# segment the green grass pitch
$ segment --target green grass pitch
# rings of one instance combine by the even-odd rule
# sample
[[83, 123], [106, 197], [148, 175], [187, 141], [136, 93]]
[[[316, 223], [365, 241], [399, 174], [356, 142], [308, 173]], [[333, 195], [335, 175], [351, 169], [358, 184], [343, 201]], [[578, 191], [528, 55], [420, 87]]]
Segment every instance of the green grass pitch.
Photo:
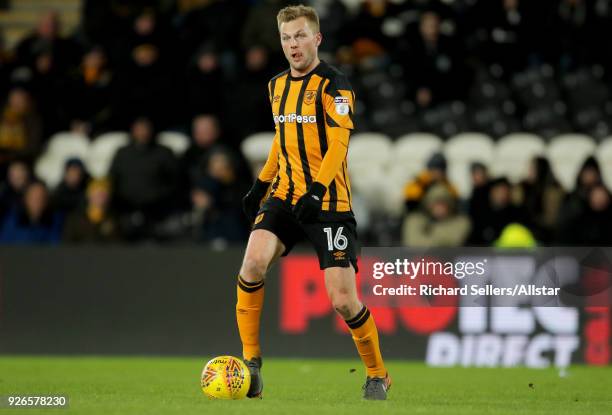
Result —
[[0, 395], [15, 394], [67, 394], [70, 399], [70, 409], [0, 409], [0, 413], [31, 414], [71, 413], [78, 414], [197, 414], [282, 415], [397, 414], [612, 414], [612, 367], [599, 368], [580, 366], [571, 367], [563, 378], [556, 369], [537, 370], [521, 368], [505, 369], [466, 368], [430, 368], [420, 363], [391, 361], [387, 364], [394, 381], [387, 402], [369, 402], [361, 400], [361, 386], [365, 378], [359, 360], [265, 359], [263, 371], [265, 383], [264, 400], [213, 401], [206, 398], [199, 389], [199, 376], [207, 358], [172, 358], [24, 357], [2, 356], [0, 360]]

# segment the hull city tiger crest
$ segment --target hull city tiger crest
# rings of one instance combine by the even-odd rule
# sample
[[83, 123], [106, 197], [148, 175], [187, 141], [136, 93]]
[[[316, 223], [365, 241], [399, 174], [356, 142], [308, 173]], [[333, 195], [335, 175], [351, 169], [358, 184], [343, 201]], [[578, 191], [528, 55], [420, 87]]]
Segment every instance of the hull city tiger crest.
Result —
[[317, 91], [315, 90], [306, 90], [304, 96], [304, 104], [308, 105], [312, 105], [313, 104], [315, 100], [317, 95]]

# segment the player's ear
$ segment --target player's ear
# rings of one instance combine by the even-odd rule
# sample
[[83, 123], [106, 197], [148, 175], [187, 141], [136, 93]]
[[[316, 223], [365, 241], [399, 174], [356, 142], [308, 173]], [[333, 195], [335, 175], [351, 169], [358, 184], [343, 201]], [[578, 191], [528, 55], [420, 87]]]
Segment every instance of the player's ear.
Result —
[[321, 32], [318, 32], [315, 36], [316, 42], [316, 44], [317, 48], [321, 44], [323, 36]]

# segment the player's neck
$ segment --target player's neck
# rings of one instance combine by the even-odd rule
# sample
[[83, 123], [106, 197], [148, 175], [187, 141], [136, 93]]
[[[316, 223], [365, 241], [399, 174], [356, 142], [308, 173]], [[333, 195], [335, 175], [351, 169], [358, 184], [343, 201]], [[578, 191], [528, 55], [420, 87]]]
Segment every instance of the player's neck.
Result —
[[315, 57], [315, 58], [311, 64], [305, 69], [301, 71], [299, 71], [291, 66], [291, 70], [290, 68], [291, 77], [296, 78], [302, 77], [308, 74], [312, 71], [319, 65], [320, 61], [319, 57]]

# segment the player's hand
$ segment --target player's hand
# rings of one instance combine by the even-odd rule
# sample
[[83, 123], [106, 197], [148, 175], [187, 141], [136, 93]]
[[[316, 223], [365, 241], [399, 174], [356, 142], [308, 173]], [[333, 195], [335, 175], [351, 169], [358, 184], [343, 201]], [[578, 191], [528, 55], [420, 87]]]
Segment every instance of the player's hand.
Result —
[[256, 179], [256, 180], [252, 187], [242, 200], [242, 204], [244, 212], [251, 222], [253, 222], [260, 208], [261, 201], [266, 194], [269, 186], [269, 183]]
[[311, 186], [308, 190], [297, 202], [292, 211], [300, 222], [306, 222], [313, 221], [318, 215], [321, 210], [323, 198], [327, 188], [322, 184], [318, 182], [313, 182]]

